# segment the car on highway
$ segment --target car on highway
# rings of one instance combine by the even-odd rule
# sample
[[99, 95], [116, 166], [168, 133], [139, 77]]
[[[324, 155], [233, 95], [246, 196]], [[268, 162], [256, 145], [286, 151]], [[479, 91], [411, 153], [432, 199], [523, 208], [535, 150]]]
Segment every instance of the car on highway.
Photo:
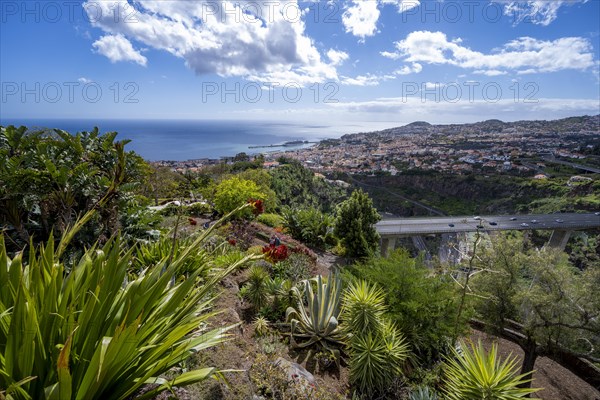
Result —
[[519, 224], [523, 227], [527, 227], [530, 225], [526, 223], [524, 223]]
[[561, 219], [556, 219], [555, 222], [559, 223], [563, 223], [565, 221]]
[[488, 223], [490, 224], [488, 225], [495, 226], [497, 225], [497, 222], [493, 221]]
[[515, 221], [518, 219], [516, 217], [512, 217], [511, 216], [510, 221]]
[[594, 213], [596, 216], [600, 216], [600, 212], [596, 212]]
[[452, 223], [449, 223], [448, 225], [449, 227], [453, 227], [456, 226]]
[[538, 221], [534, 219], [532, 220], [531, 221], [532, 224], [537, 224], [538, 222]]
[[481, 217], [480, 216], [476, 216], [472, 218], [475, 220], [476, 220], [480, 221], [481, 219]]

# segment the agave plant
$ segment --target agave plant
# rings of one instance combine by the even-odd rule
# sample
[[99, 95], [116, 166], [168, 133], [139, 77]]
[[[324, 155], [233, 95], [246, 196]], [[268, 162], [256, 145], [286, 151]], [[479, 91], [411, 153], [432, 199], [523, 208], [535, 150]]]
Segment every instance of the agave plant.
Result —
[[409, 396], [408, 400], [438, 400], [439, 398], [435, 391], [431, 389], [427, 386], [421, 386], [413, 390], [409, 395]]
[[207, 330], [207, 320], [216, 313], [211, 311], [216, 286], [229, 273], [253, 257], [243, 259], [225, 269], [209, 274], [201, 283], [196, 279], [204, 268], [198, 268], [188, 279], [175, 284], [171, 283], [172, 278], [180, 273], [193, 249], [201, 244], [209, 232], [201, 236], [170, 261], [164, 259], [142, 271], [139, 276], [129, 281], [127, 273], [133, 259], [133, 249], [123, 252], [117, 237], [101, 248], [94, 246], [85, 252], [78, 263], [68, 272], [59, 255], [81, 225], [81, 221], [66, 233], [56, 249], [52, 237], [46, 245], [30, 249], [28, 262], [23, 262], [21, 254], [8, 258], [2, 235], [0, 238], [0, 367], [0, 396], [9, 399], [127, 399], [148, 382], [159, 385], [138, 398], [150, 398], [171, 386], [195, 383], [219, 372], [210, 367], [183, 373], [168, 381], [160, 376], [194, 353], [225, 341], [230, 327]]
[[344, 330], [350, 335], [359, 335], [370, 331], [375, 332], [379, 331], [384, 318], [383, 315], [386, 310], [385, 301], [385, 296], [382, 290], [373, 285], [369, 285], [365, 280], [358, 280], [351, 282], [344, 292], [341, 315], [344, 322]]
[[402, 374], [402, 365], [409, 354], [409, 346], [402, 335], [393, 324], [386, 321], [382, 324], [380, 332], [367, 331], [352, 337], [350, 344], [350, 380], [358, 389], [362, 393], [372, 397], [374, 393], [381, 392], [392, 382], [394, 378]]
[[[341, 288], [341, 279], [337, 276], [330, 274], [326, 282], [319, 274], [316, 278], [302, 281], [293, 289], [297, 302], [296, 307], [289, 307], [286, 312], [286, 321], [290, 323], [292, 344], [296, 347], [304, 348], [317, 344], [339, 356], [338, 346], [342, 344], [343, 336], [338, 321], [340, 310]], [[312, 283], [316, 284], [316, 292], [313, 288]]]
[[445, 381], [444, 392], [449, 400], [511, 400], [525, 398], [541, 389], [523, 388], [518, 386], [531, 381], [530, 373], [518, 375], [518, 363], [515, 356], [510, 355], [502, 362], [497, 354], [497, 347], [495, 343], [487, 354], [480, 341], [477, 346], [472, 344], [467, 349], [461, 342], [460, 346], [465, 350], [461, 353], [454, 349], [452, 358], [446, 362]]

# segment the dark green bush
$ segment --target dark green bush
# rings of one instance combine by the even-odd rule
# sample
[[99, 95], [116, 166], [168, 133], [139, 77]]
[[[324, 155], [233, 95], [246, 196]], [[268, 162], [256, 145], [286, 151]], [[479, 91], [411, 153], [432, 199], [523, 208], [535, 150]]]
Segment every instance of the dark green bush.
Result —
[[194, 217], [200, 217], [209, 214], [211, 214], [213, 211], [212, 207], [207, 203], [202, 203], [198, 202], [200, 203], [195, 203], [188, 206], [184, 209], [185, 214]]

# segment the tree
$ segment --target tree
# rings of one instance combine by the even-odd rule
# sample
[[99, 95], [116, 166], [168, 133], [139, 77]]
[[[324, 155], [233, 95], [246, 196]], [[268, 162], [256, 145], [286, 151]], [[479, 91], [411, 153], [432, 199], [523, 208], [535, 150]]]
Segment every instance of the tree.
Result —
[[[259, 200], [266, 200], [267, 196], [261, 191], [255, 182], [238, 178], [239, 177], [233, 177], [223, 181], [217, 186], [214, 200], [215, 204], [215, 208], [219, 213], [224, 214], [228, 213], [246, 202], [250, 199]], [[246, 209], [246, 215], [249, 215], [250, 211]]]
[[366, 193], [359, 189], [354, 191], [349, 199], [343, 202], [338, 206], [334, 232], [341, 240], [346, 249], [348, 255], [352, 257], [363, 258], [374, 254], [378, 248], [379, 236], [374, 227], [374, 226], [381, 218], [377, 211], [373, 206], [372, 200]]
[[[532, 372], [538, 356], [548, 356], [580, 376], [585, 364], [577, 361], [580, 356], [594, 362], [600, 361], [600, 294], [597, 289], [600, 279], [600, 269], [596, 265], [581, 272], [571, 265], [566, 254], [556, 249], [544, 248], [540, 250], [533, 248], [525, 248], [521, 234], [497, 238], [478, 255], [476, 265], [478, 269], [472, 281], [472, 287], [477, 299], [476, 308], [479, 316], [494, 332], [518, 344], [525, 352], [521, 373]], [[600, 382], [597, 372], [594, 378], [590, 378]]]
[[246, 162], [250, 161], [250, 157], [244, 152], [240, 152], [235, 155], [233, 159], [234, 162]]

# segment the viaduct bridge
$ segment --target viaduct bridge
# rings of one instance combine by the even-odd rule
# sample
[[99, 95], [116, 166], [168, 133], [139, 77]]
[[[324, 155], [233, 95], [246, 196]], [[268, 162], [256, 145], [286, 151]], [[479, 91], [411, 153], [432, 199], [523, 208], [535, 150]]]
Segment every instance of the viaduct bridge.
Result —
[[423, 246], [422, 235], [433, 234], [440, 234], [445, 238], [462, 233], [480, 231], [485, 232], [511, 230], [552, 230], [548, 246], [564, 249], [572, 232], [578, 230], [600, 228], [600, 212], [594, 213], [575, 213], [500, 215], [492, 215], [477, 217], [470, 216], [440, 217], [429, 217], [386, 219], [376, 224], [376, 230], [380, 234], [382, 242], [382, 254], [387, 255], [389, 251], [394, 249], [397, 238], [406, 237], [412, 237], [418, 248]]

